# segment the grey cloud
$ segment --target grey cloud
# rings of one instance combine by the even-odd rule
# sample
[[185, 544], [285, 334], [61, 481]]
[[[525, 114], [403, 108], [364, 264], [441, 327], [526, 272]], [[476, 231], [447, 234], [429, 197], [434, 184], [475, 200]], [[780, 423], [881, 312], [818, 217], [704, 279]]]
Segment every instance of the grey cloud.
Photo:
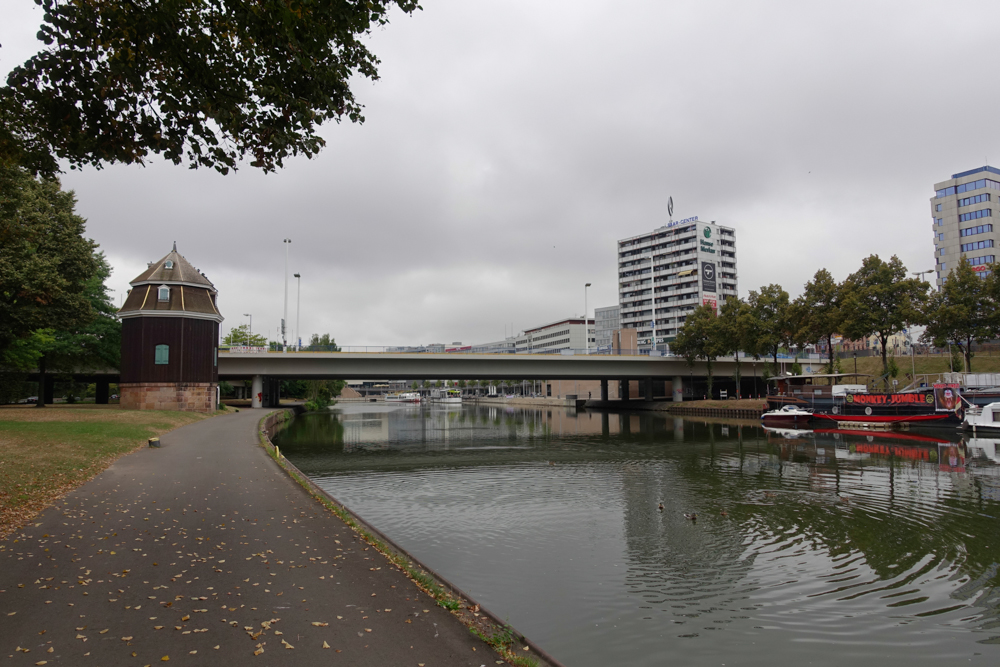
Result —
[[513, 322], [518, 330], [583, 311], [583, 283], [592, 282], [589, 307], [617, 302], [615, 240], [654, 228], [666, 220], [666, 198], [673, 194], [679, 216], [697, 215], [737, 228], [741, 293], [775, 281], [795, 295], [818, 268], [826, 266], [841, 280], [869, 253], [898, 254], [912, 271], [933, 266], [929, 203], [933, 182], [1000, 156], [988, 112], [999, 100], [980, 54], [990, 53], [999, 9], [994, 3], [852, 2], [821, 5], [789, 2], [465, 2], [429, 2], [415, 17], [398, 16], [370, 39], [382, 61], [380, 82], [357, 84], [368, 121], [362, 126], [331, 124], [322, 131], [330, 145], [315, 160], [295, 160], [281, 173], [264, 176], [248, 167], [229, 177], [160, 163], [67, 174], [94, 237], [115, 261], [118, 289], [148, 260], [164, 255], [172, 241], [219, 286], [228, 323], [240, 322], [243, 311], [273, 328], [282, 312], [283, 237], [293, 237], [291, 270], [303, 272], [303, 330], [332, 333], [345, 344], [386, 344], [494, 340]]

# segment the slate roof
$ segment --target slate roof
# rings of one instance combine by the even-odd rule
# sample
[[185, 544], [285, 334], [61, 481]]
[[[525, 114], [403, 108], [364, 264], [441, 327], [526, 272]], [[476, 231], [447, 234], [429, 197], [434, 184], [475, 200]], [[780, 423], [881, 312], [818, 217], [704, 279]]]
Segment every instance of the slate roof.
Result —
[[[217, 292], [213, 284], [181, 255], [177, 252], [175, 243], [174, 249], [159, 261], [151, 263], [147, 270], [131, 282], [132, 288], [119, 312], [124, 317], [168, 311], [215, 316], [220, 322], [223, 318], [217, 309]], [[158, 288], [162, 285], [169, 287], [169, 299], [160, 302]], [[173, 262], [172, 268], [166, 268], [168, 260]]]
[[[188, 262], [184, 257], [177, 252], [175, 243], [173, 250], [158, 261], [153, 263], [141, 274], [130, 283], [134, 287], [147, 283], [182, 282], [202, 285], [214, 289], [213, 283]], [[168, 261], [173, 262], [173, 268], [169, 269], [165, 268]]]

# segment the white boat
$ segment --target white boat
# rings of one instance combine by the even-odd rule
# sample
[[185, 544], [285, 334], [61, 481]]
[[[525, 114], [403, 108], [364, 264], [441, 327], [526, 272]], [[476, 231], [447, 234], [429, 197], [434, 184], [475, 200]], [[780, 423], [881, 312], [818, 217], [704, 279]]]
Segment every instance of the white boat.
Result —
[[778, 409], [765, 412], [761, 417], [764, 426], [775, 427], [803, 426], [808, 424], [813, 417], [812, 411], [791, 405], [786, 405]]
[[963, 425], [964, 429], [973, 431], [973, 433], [1000, 433], [1000, 402], [995, 402], [981, 407], [975, 406], [968, 406], [966, 410]]
[[447, 390], [432, 390], [430, 399], [432, 403], [453, 404], [461, 404], [462, 400], [461, 391], [457, 389], [449, 389]]
[[416, 392], [394, 392], [386, 395], [385, 402], [412, 403], [420, 403], [421, 399], [420, 394]]

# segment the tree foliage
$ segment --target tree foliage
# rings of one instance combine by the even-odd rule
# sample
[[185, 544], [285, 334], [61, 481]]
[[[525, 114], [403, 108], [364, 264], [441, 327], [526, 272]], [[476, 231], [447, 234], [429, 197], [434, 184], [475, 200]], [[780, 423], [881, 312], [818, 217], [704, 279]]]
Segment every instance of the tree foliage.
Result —
[[271, 172], [294, 154], [314, 155], [325, 143], [316, 130], [326, 120], [363, 122], [362, 107], [349, 87], [354, 77], [378, 80], [378, 60], [362, 41], [372, 28], [385, 25], [394, 6], [409, 14], [420, 7], [414, 0], [199, 0], [131, 0], [127, 2], [80, 2], [72, 0], [35, 0], [44, 8], [44, 21], [37, 36], [47, 47], [10, 73], [6, 87], [0, 90], [0, 158], [14, 160], [36, 173], [52, 174], [58, 171], [57, 159], [66, 159], [72, 167], [110, 163], [142, 163], [157, 153], [177, 164], [187, 162], [192, 168], [204, 166], [226, 173], [247, 156], [252, 165]]
[[242, 324], [232, 328], [228, 334], [223, 339], [222, 344], [232, 346], [242, 346], [267, 347], [267, 340], [265, 336], [251, 333], [248, 324]]
[[674, 351], [685, 358], [689, 365], [693, 365], [697, 359], [705, 359], [706, 365], [709, 397], [713, 390], [713, 366], [715, 359], [725, 353], [725, 346], [714, 307], [703, 305], [698, 307], [687, 315], [684, 325], [679, 331], [673, 345]]
[[945, 278], [939, 291], [931, 294], [924, 311], [927, 325], [923, 338], [938, 347], [945, 347], [950, 342], [957, 346], [963, 356], [965, 372], [971, 372], [972, 344], [994, 338], [998, 333], [995, 325], [997, 280], [996, 273], [983, 280], [964, 259]]
[[321, 335], [317, 334], [312, 334], [309, 345], [311, 347], [318, 347], [325, 351], [340, 351], [339, 345], [337, 346], [334, 338], [327, 333]]
[[777, 354], [781, 348], [790, 344], [792, 336], [792, 328], [789, 316], [789, 295], [779, 284], [770, 284], [757, 291], [751, 291], [748, 300], [752, 317], [750, 345], [748, 351], [756, 357], [771, 356], [777, 368]]
[[31, 339], [37, 339], [40, 331], [57, 332], [79, 332], [92, 323], [99, 314], [114, 312], [104, 290], [103, 281], [110, 271], [93, 242], [83, 237], [86, 221], [74, 213], [75, 201], [74, 193], [61, 190], [58, 180], [33, 178], [25, 169], [0, 162], [0, 358], [20, 349], [19, 354], [32, 347]]
[[716, 325], [718, 329], [718, 346], [721, 353], [726, 355], [730, 354], [734, 355], [736, 369], [734, 374], [737, 390], [737, 397], [741, 399], [741, 370], [740, 351], [751, 347], [750, 333], [753, 329], [753, 316], [750, 306], [739, 298], [732, 297], [725, 300], [720, 310]]
[[842, 301], [843, 333], [853, 339], [877, 335], [880, 342], [883, 372], [888, 374], [887, 350], [888, 338], [900, 331], [909, 323], [921, 323], [924, 319], [922, 311], [928, 284], [917, 279], [907, 277], [906, 268], [895, 255], [887, 263], [875, 254], [864, 259], [860, 269], [848, 277], [843, 284]]
[[796, 338], [799, 342], [815, 344], [822, 340], [826, 341], [830, 368], [834, 366], [833, 336], [839, 332], [842, 319], [840, 307], [841, 289], [828, 270], [819, 268], [811, 281], [807, 282], [803, 293], [796, 301], [797, 327]]

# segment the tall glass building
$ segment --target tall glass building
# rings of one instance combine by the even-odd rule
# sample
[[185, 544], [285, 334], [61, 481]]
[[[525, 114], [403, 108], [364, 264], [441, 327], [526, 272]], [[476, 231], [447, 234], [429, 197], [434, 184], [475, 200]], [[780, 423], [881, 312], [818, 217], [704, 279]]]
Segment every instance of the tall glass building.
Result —
[[688, 313], [704, 303], [718, 308], [725, 299], [737, 296], [737, 264], [735, 230], [693, 217], [670, 223], [653, 231], [617, 241], [621, 328], [636, 328], [640, 349], [652, 349], [655, 321], [656, 349], [665, 350], [685, 321]]
[[993, 210], [997, 210], [997, 199], [1000, 194], [1000, 170], [989, 166], [953, 174], [949, 180], [935, 184], [935, 196], [930, 200], [934, 235], [936, 283], [939, 288], [949, 272], [957, 266], [959, 261], [966, 261], [977, 272], [984, 277], [992, 271], [996, 258], [999, 227], [995, 232]]

